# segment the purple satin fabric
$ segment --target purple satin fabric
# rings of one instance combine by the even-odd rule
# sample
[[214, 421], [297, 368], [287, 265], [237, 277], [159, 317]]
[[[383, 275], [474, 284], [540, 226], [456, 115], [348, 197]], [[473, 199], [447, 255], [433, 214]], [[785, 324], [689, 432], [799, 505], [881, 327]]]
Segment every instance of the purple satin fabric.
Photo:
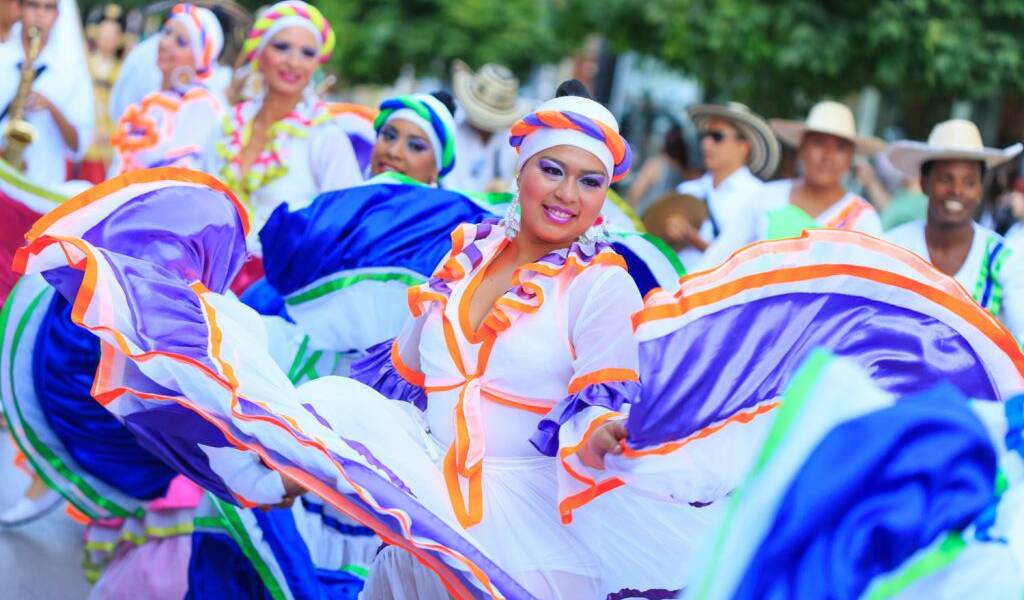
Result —
[[948, 325], [909, 309], [849, 295], [797, 293], [754, 301], [717, 312], [692, 322], [666, 336], [640, 344], [642, 396], [633, 406], [629, 417], [629, 444], [636, 449], [678, 440], [745, 409], [779, 396], [812, 349], [822, 347], [837, 355], [849, 357], [866, 369], [881, 388], [903, 396], [945, 379], [966, 396], [984, 400], [999, 399], [991, 378], [967, 341]]
[[[172, 186], [141, 195], [114, 210], [81, 237], [99, 249], [99, 253], [110, 264], [121, 287], [125, 290], [130, 312], [136, 316], [146, 312], [146, 319], [135, 318], [143, 350], [151, 350], [162, 344], [163, 349], [179, 353], [212, 366], [206, 357], [207, 332], [199, 301], [186, 284], [198, 281], [212, 291], [220, 293], [226, 289], [246, 259], [246, 248], [239, 215], [233, 204], [225, 199], [223, 194], [210, 189], [181, 186]], [[81, 272], [65, 267], [44, 273], [44, 278], [72, 302], [82, 279]], [[160, 299], [160, 310], [152, 310], [152, 299]], [[175, 340], [170, 349], [160, 342]]]
[[96, 246], [126, 256], [158, 264], [187, 282], [200, 281], [209, 289], [219, 293], [225, 291], [245, 261], [246, 251], [240, 216], [232, 203], [224, 201], [222, 194], [211, 189], [173, 186], [143, 194], [113, 212], [83, 235], [83, 239]]
[[[198, 297], [188, 286], [196, 280], [214, 292], [224, 292], [247, 257], [241, 219], [233, 203], [221, 193], [210, 189], [174, 185], [138, 196], [113, 210], [81, 237], [97, 248], [101, 259], [109, 265], [125, 294], [139, 344], [143, 352], [156, 350], [179, 354], [214, 369], [208, 357], [209, 333]], [[210, 468], [205, 454], [195, 445], [199, 443], [217, 448], [229, 445], [217, 428], [179, 405], [170, 404], [120, 416], [142, 446], [173, 468], [227, 501], [235, 501], [218, 476]], [[83, 279], [83, 272], [66, 267], [44, 272], [44, 277], [64, 296], [73, 302]], [[127, 361], [116, 384], [132, 390], [167, 395], [176, 393], [161, 387], [143, 375], [133, 363]]]
[[427, 406], [427, 397], [425, 392], [422, 388], [408, 382], [397, 372], [391, 360], [391, 348], [394, 340], [388, 340], [369, 348], [367, 356], [354, 362], [351, 367], [349, 377], [373, 388], [384, 396], [391, 399], [409, 402], [421, 410], [425, 410]]
[[131, 414], [124, 418], [125, 426], [136, 438], [141, 446], [155, 455], [171, 468], [185, 475], [195, 483], [228, 502], [235, 504], [235, 499], [218, 475], [210, 468], [208, 458], [197, 444], [218, 448], [231, 446], [217, 428], [198, 415], [179, 405], [168, 405]]

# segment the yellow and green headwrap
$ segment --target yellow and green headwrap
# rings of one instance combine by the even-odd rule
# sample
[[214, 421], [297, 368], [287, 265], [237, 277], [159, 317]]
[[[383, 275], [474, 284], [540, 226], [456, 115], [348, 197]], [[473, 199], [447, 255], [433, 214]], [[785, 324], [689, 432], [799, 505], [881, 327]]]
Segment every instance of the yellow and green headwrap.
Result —
[[320, 64], [324, 63], [328, 60], [335, 45], [335, 34], [328, 21], [317, 8], [300, 0], [286, 0], [275, 4], [262, 14], [254, 23], [243, 45], [242, 51], [246, 61], [254, 70], [257, 66], [258, 59], [264, 47], [277, 32], [289, 26], [301, 26], [312, 32], [318, 40]]

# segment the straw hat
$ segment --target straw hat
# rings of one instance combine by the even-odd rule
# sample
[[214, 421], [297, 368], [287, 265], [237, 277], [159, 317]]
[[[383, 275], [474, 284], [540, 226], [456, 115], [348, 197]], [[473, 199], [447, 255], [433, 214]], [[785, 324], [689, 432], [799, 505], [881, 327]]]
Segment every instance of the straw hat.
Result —
[[525, 114], [529, 108], [528, 102], [518, 96], [519, 81], [506, 67], [496, 64], [485, 64], [479, 71], [474, 72], [462, 61], [456, 59], [453, 69], [453, 82], [454, 94], [471, 124], [485, 131], [496, 132], [506, 129]]
[[1005, 149], [985, 148], [979, 130], [972, 121], [961, 119], [952, 119], [937, 124], [932, 130], [926, 143], [908, 140], [901, 140], [894, 143], [886, 150], [886, 157], [908, 178], [920, 178], [920, 166], [925, 162], [937, 160], [968, 160], [984, 162], [987, 168], [993, 168], [1008, 161], [1024, 149], [1024, 145], [1018, 143]]
[[832, 101], [822, 101], [815, 105], [808, 114], [806, 121], [799, 121], [776, 119], [770, 121], [772, 127], [781, 139], [790, 146], [799, 147], [806, 132], [812, 132], [828, 134], [847, 140], [853, 144], [857, 153], [866, 154], [875, 154], [884, 148], [885, 144], [881, 139], [871, 136], [859, 136], [856, 131], [853, 113], [846, 105]]
[[678, 252], [689, 245], [686, 240], [677, 238], [672, 235], [668, 226], [671, 219], [676, 218], [681, 218], [690, 224], [698, 232], [708, 216], [707, 203], [691, 195], [670, 191], [658, 198], [643, 215], [643, 224], [649, 233], [661, 239]]
[[754, 113], [746, 106], [737, 102], [729, 102], [721, 105], [713, 104], [694, 105], [687, 109], [688, 115], [700, 132], [710, 118], [722, 119], [734, 124], [750, 145], [750, 153], [747, 163], [748, 167], [754, 174], [763, 179], [770, 177], [776, 171], [781, 155], [781, 149], [778, 140], [762, 117]]

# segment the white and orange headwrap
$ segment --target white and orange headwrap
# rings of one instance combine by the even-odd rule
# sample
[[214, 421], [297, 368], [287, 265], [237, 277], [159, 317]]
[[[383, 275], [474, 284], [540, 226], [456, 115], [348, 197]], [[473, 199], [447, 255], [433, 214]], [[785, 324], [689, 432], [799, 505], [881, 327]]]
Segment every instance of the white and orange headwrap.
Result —
[[266, 45], [278, 32], [287, 27], [294, 26], [302, 27], [313, 33], [317, 40], [320, 62], [324, 63], [328, 60], [335, 45], [335, 34], [329, 22], [317, 8], [300, 0], [286, 0], [275, 4], [257, 18], [249, 32], [242, 48], [245, 60], [254, 70], [257, 66], [258, 59]]
[[189, 34], [190, 42], [195, 61], [196, 77], [201, 80], [208, 78], [212, 73], [224, 45], [224, 37], [222, 28], [216, 16], [208, 9], [185, 3], [174, 5], [167, 22], [180, 22], [185, 26]]
[[529, 158], [546, 149], [561, 145], [569, 145], [588, 151], [601, 161], [612, 181], [619, 181], [629, 172], [631, 160], [631, 150], [627, 141], [619, 134], [617, 120], [604, 106], [593, 100], [577, 96], [563, 96], [545, 102], [535, 111], [525, 116], [511, 128], [510, 143], [518, 151], [520, 168]]

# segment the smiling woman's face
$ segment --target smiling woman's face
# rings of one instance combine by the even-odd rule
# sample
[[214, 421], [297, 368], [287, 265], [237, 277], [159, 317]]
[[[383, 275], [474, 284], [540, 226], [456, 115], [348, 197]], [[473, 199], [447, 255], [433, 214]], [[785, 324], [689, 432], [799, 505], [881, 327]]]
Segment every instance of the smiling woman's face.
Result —
[[537, 242], [567, 247], [597, 221], [607, 193], [610, 180], [601, 161], [591, 153], [572, 146], [562, 145], [547, 149], [533, 156], [524, 164], [519, 177], [519, 200], [521, 208], [520, 233]]
[[195, 68], [195, 57], [192, 51], [189, 33], [185, 25], [175, 19], [167, 22], [162, 30], [158, 45], [157, 66], [165, 78], [170, 76], [176, 70], [182, 68]]
[[419, 126], [400, 118], [395, 118], [383, 125], [377, 137], [371, 157], [371, 175], [377, 175], [386, 171], [398, 172], [426, 184], [434, 184], [438, 176], [434, 151], [427, 135]]
[[319, 63], [319, 56], [316, 39], [312, 32], [302, 26], [289, 26], [277, 32], [262, 51], [259, 58], [259, 67], [267, 86], [268, 93], [286, 96], [293, 96], [301, 94], [310, 81]]

